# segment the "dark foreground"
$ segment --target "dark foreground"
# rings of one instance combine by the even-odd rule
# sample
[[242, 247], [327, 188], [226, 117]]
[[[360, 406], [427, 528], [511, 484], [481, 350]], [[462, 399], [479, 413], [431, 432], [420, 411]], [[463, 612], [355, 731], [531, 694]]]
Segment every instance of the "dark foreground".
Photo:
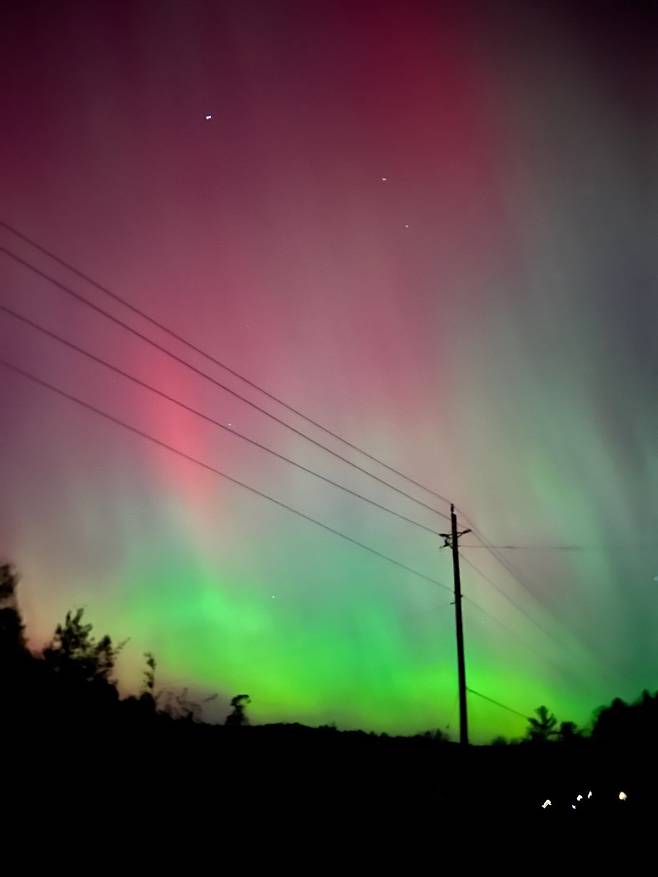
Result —
[[539, 826], [613, 824], [617, 829], [653, 815], [656, 769], [651, 756], [640, 748], [620, 751], [590, 743], [472, 747], [464, 752], [458, 745], [425, 738], [392, 738], [291, 725], [230, 728], [156, 717], [144, 723], [126, 717], [112, 722], [42, 722], [40, 726], [4, 725], [5, 778], [12, 774], [27, 807], [47, 808], [51, 822], [95, 826], [110, 821], [116, 830], [170, 826], [222, 833], [231, 825], [257, 833], [263, 829], [296, 834], [303, 829], [337, 840], [347, 833], [427, 837], [446, 824], [517, 826], [530, 823]]

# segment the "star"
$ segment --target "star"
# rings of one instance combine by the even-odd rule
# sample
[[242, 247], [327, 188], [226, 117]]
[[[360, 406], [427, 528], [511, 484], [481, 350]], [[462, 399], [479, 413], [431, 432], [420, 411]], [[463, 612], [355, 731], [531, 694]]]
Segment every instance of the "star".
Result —
[[208, 113], [209, 114], [205, 114], [205, 120], [207, 121], [212, 120], [213, 117], [212, 114]]
[[407, 229], [409, 228], [409, 224], [404, 224], [404, 228]]
[[386, 177], [382, 177], [379, 179], [383, 182], [384, 182], [388, 181], [388, 178]]

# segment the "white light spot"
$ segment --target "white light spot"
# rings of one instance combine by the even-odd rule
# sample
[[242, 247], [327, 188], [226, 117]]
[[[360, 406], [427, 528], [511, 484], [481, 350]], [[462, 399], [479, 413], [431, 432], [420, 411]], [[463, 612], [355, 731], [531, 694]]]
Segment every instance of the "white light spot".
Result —
[[625, 792], [621, 791], [620, 792], [618, 796], [618, 797], [620, 801], [624, 801], [627, 800], [627, 795]]
[[407, 229], [409, 228], [409, 224], [404, 224], [404, 228]]
[[576, 806], [577, 805], [572, 804], [571, 806], [573, 810], [577, 809]]
[[230, 428], [232, 425], [232, 423], [229, 422], [228, 425]]
[[588, 799], [591, 799], [592, 795], [592, 791], [590, 790], [587, 795]]
[[272, 599], [276, 599], [276, 595], [274, 594], [272, 594], [271, 597]]
[[208, 113], [209, 114], [205, 114], [205, 120], [207, 121], [212, 120], [213, 117], [212, 114]]
[[388, 178], [386, 177], [382, 177], [379, 179], [383, 182], [387, 182], [388, 180]]
[[543, 809], [545, 809], [553, 804], [552, 803], [550, 800], [551, 799], [546, 799], [544, 803], [541, 805]]
[[576, 800], [579, 802], [584, 799], [582, 795], [578, 795]]

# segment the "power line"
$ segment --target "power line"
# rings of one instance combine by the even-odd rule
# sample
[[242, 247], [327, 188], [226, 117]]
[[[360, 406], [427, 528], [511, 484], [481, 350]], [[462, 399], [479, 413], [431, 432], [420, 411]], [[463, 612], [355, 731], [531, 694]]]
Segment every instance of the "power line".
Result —
[[0, 251], [18, 263], [55, 286], [81, 303], [95, 311], [167, 356], [231, 395], [307, 441], [371, 478], [429, 511], [447, 520], [450, 516], [427, 504], [338, 453], [255, 403], [172, 352], [144, 334], [89, 300], [84, 296], [39, 269], [4, 247], [0, 247]]
[[550, 552], [554, 551], [565, 552], [599, 552], [608, 550], [612, 547], [623, 548], [627, 549], [631, 547], [633, 551], [654, 551], [655, 547], [651, 544], [637, 543], [629, 543], [625, 545], [622, 543], [611, 543], [597, 545], [593, 544], [535, 545], [514, 545], [510, 544], [500, 545], [486, 544], [475, 545], [477, 544], [463, 545], [462, 547], [470, 549], [484, 549], [490, 551], [493, 549], [500, 550]]
[[[398, 470], [314, 420], [219, 360], [145, 312], [61, 258], [9, 224], [0, 220], [0, 225], [35, 248], [170, 336], [236, 377], [293, 413], [412, 484], [443, 501], [448, 502], [448, 498]], [[81, 295], [35, 267], [4, 247], [0, 247], [0, 251], [62, 290], [168, 356], [286, 428], [359, 471], [426, 509], [447, 519], [446, 515], [339, 454], [232, 390], [127, 324], [110, 314]], [[524, 546], [494, 546], [473, 526], [473, 533], [482, 541], [483, 545], [521, 587], [533, 593], [521, 576], [507, 560], [498, 553], [499, 549], [514, 548], [521, 551]], [[553, 639], [544, 629], [498, 587], [495, 588], [544, 633]], [[554, 550], [577, 550], [576, 546], [554, 546]], [[416, 522], [389, 510], [395, 515], [423, 528]], [[377, 506], [387, 511], [387, 508], [373, 502]], [[463, 517], [468, 517], [460, 510]], [[424, 528], [431, 532], [431, 528]]]
[[307, 415], [221, 361], [130, 302], [63, 259], [5, 221], [0, 220], [0, 225], [17, 237], [104, 293], [159, 329], [240, 380], [297, 416], [384, 468], [446, 503], [451, 502], [446, 497], [402, 472], [356, 444], [351, 442]]
[[[482, 533], [462, 510], [460, 510], [461, 515], [470, 523], [472, 532], [475, 537], [480, 540], [483, 546], [506, 570], [522, 589], [526, 590], [530, 595], [534, 597], [534, 593], [532, 589], [518, 571], [514, 567], [508, 559], [501, 555], [497, 547], [492, 544]], [[547, 635], [553, 637], [517, 605], [513, 603], [516, 607], [520, 611], [524, 614]], [[481, 571], [476, 570], [492, 584], [494, 584]], [[512, 602], [510, 597], [504, 596]]]
[[[450, 502], [446, 497], [397, 469], [331, 430], [233, 369], [78, 269], [9, 224], [0, 220], [0, 225], [25, 242], [55, 261], [173, 338], [322, 431], [408, 482], [445, 502]], [[5, 248], [0, 249], [8, 256], [152, 346], [291, 431], [342, 461], [421, 506], [447, 519], [447, 515], [419, 500], [323, 445], [229, 388], [107, 312]], [[450, 590], [447, 586], [417, 572], [310, 517], [258, 491], [150, 436], [74, 397], [7, 363], [2, 363], [27, 377], [144, 437], [258, 494], [381, 557], [411, 572]], [[57, 339], [172, 402], [328, 483], [429, 532], [434, 531], [307, 468], [250, 439], [122, 371], [62, 339]], [[498, 550], [529, 550], [533, 546], [493, 546], [473, 527], [474, 533], [492, 555], [522, 587], [532, 591], [509, 563], [498, 554]], [[534, 624], [546, 633], [528, 614], [490, 580], [486, 577], [493, 586]], [[538, 549], [568, 551], [583, 550], [584, 546], [537, 546]], [[521, 714], [469, 688], [473, 693], [517, 714]], [[462, 555], [463, 559], [472, 566], [469, 560]]]
[[557, 664], [552, 659], [542, 655], [512, 628], [495, 615], [468, 596], [464, 596], [464, 600], [469, 604], [477, 609], [489, 619], [497, 624], [525, 648], [543, 662], [551, 665], [551, 667], [561, 675], [565, 675], [565, 669]]
[[293, 514], [308, 521], [337, 536], [415, 576], [438, 586], [452, 593], [452, 589], [443, 583], [408, 566], [293, 507], [257, 489], [174, 447], [152, 435], [130, 424], [75, 396], [0, 357], [0, 365], [68, 400], [159, 446], [204, 469], [262, 498], [267, 500]]
[[506, 600], [531, 623], [537, 626], [542, 632], [546, 634], [546, 632], [533, 617], [528, 614], [526, 610], [511, 597], [489, 576], [473, 563], [470, 559], [460, 552], [460, 556], [464, 562], [480, 576], [484, 580], [502, 597]]
[[[468, 558], [460, 552], [460, 556], [465, 563], [526, 618], [529, 622], [535, 626], [555, 643], [559, 644], [543, 627], [503, 590], [499, 587], [495, 581], [478, 567]], [[464, 597], [467, 601], [512, 635], [517, 641], [543, 661], [552, 665], [560, 674], [564, 674], [564, 669], [560, 667], [551, 659], [541, 655], [511, 628], [492, 613], [485, 609], [469, 597]]]
[[590, 551], [603, 550], [606, 546], [568, 545], [488, 545], [483, 544], [479, 545], [463, 545], [462, 548], [492, 550], [490, 549], [507, 550], [532, 551]]
[[[467, 556], [462, 555], [462, 559], [479, 575], [493, 587], [497, 592], [520, 612], [529, 621], [559, 648], [563, 651], [565, 647], [562, 642], [546, 629], [530, 615], [504, 591], [485, 573], [474, 564]], [[561, 673], [565, 671], [557, 666], [551, 659], [543, 657], [542, 660], [546, 661]], [[498, 619], [491, 614], [491, 617], [495, 620], [502, 626], [507, 627]], [[471, 600], [468, 601], [474, 605], [478, 605]], [[473, 527], [473, 532], [478, 535], [477, 531]], [[523, 587], [528, 588], [520, 582], [517, 582]], [[524, 642], [515, 633], [520, 642]], [[496, 559], [496, 554], [491, 555]], [[508, 627], [508, 632], [512, 632]], [[479, 605], [478, 608], [483, 609]]]
[[506, 600], [532, 624], [554, 643], [561, 648], [561, 643], [518, 603], [511, 597], [489, 576], [480, 569], [468, 558], [464, 555], [460, 553], [460, 555], [466, 564], [470, 566], [473, 570], [492, 586], [496, 592]]
[[[471, 523], [471, 530], [491, 556], [503, 566], [514, 581], [534, 598], [533, 590], [510, 561], [501, 554], [497, 547], [490, 542], [468, 517], [465, 513], [461, 512], [462, 516]], [[527, 613], [502, 591], [496, 588], [503, 595], [540, 630], [560, 648], [564, 650], [564, 644], [562, 643]], [[490, 578], [479, 569], [475, 570], [491, 584], [496, 587]], [[471, 561], [464, 557], [465, 561], [475, 568]], [[590, 662], [591, 658], [585, 646], [585, 652]]]
[[498, 549], [486, 538], [478, 528], [474, 526], [471, 521], [471, 528], [473, 533], [480, 541], [494, 558], [505, 568], [513, 579], [523, 588], [527, 590], [530, 594], [534, 596], [533, 589], [527, 583], [518, 571], [507, 558], [500, 554]]
[[469, 687], [468, 692], [481, 698], [499, 707], [500, 708], [518, 716], [528, 721], [530, 717], [500, 702]]
[[337, 482], [253, 439], [200, 411], [129, 373], [80, 346], [6, 306], [0, 304], [0, 310], [63, 345], [75, 351], [145, 389], [189, 412], [285, 462], [345, 492], [350, 495], [433, 535], [438, 535], [435, 530]]
[[[319, 429], [412, 484], [443, 501], [449, 502], [447, 497], [386, 463], [374, 455], [331, 430], [221, 361], [152, 316], [59, 256], [7, 222], [0, 220], [0, 226], [124, 306], [151, 324], [229, 373]], [[341, 456], [277, 418], [269, 412], [258, 409], [276, 421], [344, 462], [431, 511], [447, 519], [447, 515], [415, 498]], [[522, 587], [532, 591], [507, 561], [495, 553], [496, 549], [511, 550], [532, 550], [535, 546], [495, 546], [487, 542], [480, 532], [473, 527], [474, 532], [483, 542], [483, 547], [490, 552]], [[0, 248], [5, 253], [61, 288], [64, 286], [4, 248]], [[590, 546], [537, 546], [536, 550], [554, 550], [567, 551], [584, 550]], [[94, 307], [106, 316], [113, 318], [72, 290], [64, 289], [89, 306]], [[220, 384], [220, 387], [253, 407], [257, 406]], [[182, 361], [147, 338], [144, 339], [175, 359]], [[131, 332], [140, 335], [130, 327], [120, 323]], [[189, 368], [199, 371], [188, 363], [181, 361]], [[211, 376], [201, 373], [203, 377], [212, 381]], [[459, 509], [463, 517], [468, 517]], [[463, 546], [477, 548], [481, 546]]]
[[[79, 302], [86, 305], [181, 364], [185, 366], [227, 392], [324, 450], [351, 466], [427, 509], [447, 519], [447, 515], [428, 505], [340, 455], [296, 429], [289, 424], [217, 381], [207, 374], [171, 352], [129, 325], [118, 319], [87, 299], [82, 295], [34, 266], [14, 253], [3, 247], [0, 250], [26, 268], [75, 298]], [[94, 280], [27, 237], [6, 223], [0, 221], [2, 225], [56, 261], [154, 325], [190, 348], [244, 381], [270, 398], [324, 431], [333, 437], [343, 442], [413, 484], [447, 502], [447, 498], [392, 467], [313, 420], [256, 384], [191, 343], [178, 334]], [[373, 504], [405, 520], [430, 532], [434, 531], [377, 503]], [[197, 414], [229, 431], [236, 433], [218, 422], [192, 409]], [[190, 410], [188, 406], [164, 394], [158, 393], [165, 398]], [[130, 379], [135, 379], [121, 370], [113, 369]], [[338, 485], [328, 479], [322, 479], [342, 489], [343, 485]], [[160, 392], [142, 382], [138, 382], [155, 392]], [[88, 356], [88, 352], [74, 346], [81, 353]], [[108, 364], [92, 355], [93, 358], [107, 366]], [[272, 450], [255, 443], [263, 449], [272, 452]], [[288, 462], [295, 463], [279, 455]], [[300, 467], [306, 471], [310, 471], [305, 467]], [[318, 475], [311, 470], [311, 474]]]
[[[495, 622], [508, 633], [516, 639], [531, 652], [539, 657], [535, 649], [531, 646], [514, 631], [511, 627], [501, 620], [495, 615], [487, 610], [469, 597], [464, 596], [464, 600], [476, 608], [486, 616], [486, 617]], [[466, 558], [461, 559], [466, 560]]]

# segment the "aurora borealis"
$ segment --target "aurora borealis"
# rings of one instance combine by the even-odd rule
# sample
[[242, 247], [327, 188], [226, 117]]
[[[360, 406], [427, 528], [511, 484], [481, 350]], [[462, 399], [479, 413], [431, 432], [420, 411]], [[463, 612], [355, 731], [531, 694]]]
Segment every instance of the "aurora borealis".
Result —
[[[9, 86], [2, 90], [0, 217], [203, 348], [329, 428], [455, 501], [494, 545], [533, 546], [499, 551], [524, 584], [469, 536], [462, 551], [491, 581], [464, 565], [465, 615], [469, 686], [525, 714], [544, 702], [562, 718], [584, 722], [602, 702], [658, 687], [658, 463], [656, 233], [656, 12], [650, 2], [555, 3], [169, 2], [7, 3], [0, 38]], [[69, 607], [84, 606], [96, 630], [129, 639], [119, 671], [126, 692], [139, 684], [145, 650], [157, 654], [159, 684], [219, 695], [207, 715], [220, 718], [231, 695], [248, 691], [254, 721], [294, 721], [403, 732], [439, 727], [456, 733], [457, 691], [452, 596], [2, 370], [0, 549], [22, 572], [21, 599], [32, 644], [40, 646]], [[2, 356], [200, 459], [450, 586], [452, 562], [440, 539], [366, 506], [0, 315]], [[281, 453], [441, 532], [448, 522], [365, 477], [207, 383], [0, 254], [1, 302]], [[0, 247], [7, 247], [282, 418], [432, 505], [435, 499], [387, 473], [157, 331], [1, 228]], [[474, 696], [469, 699], [474, 740], [522, 733], [524, 720]]]

